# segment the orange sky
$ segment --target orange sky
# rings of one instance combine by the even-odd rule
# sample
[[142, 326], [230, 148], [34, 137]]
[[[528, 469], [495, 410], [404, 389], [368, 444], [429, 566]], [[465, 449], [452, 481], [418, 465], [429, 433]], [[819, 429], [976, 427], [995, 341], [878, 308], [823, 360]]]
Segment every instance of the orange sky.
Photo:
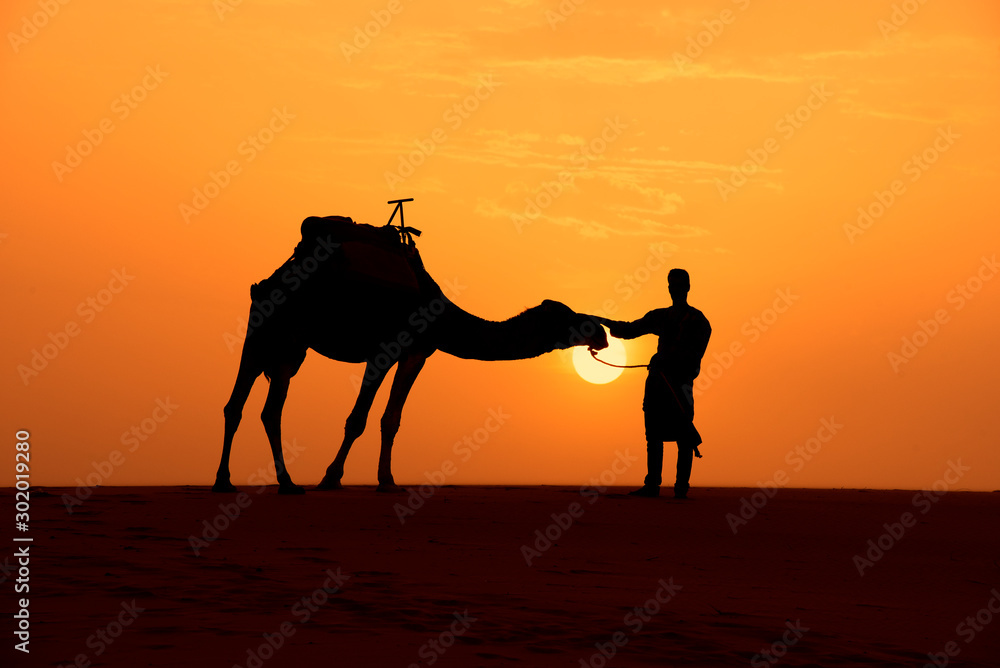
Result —
[[[992, 1], [927, 2], [911, 16], [893, 12], [894, 2], [736, 2], [627, 3], [542, 1], [333, 3], [245, 0], [226, 12], [224, 1], [69, 2], [48, 18], [37, 2], [4, 2], [0, 110], [3, 138], [0, 268], [7, 307], [0, 358], [4, 434], [32, 430], [34, 484], [69, 486], [116, 457], [104, 484], [208, 484], [222, 448], [222, 410], [235, 378], [239, 348], [228, 341], [248, 312], [248, 285], [269, 275], [293, 251], [304, 216], [338, 214], [380, 225], [389, 217], [388, 199], [411, 196], [406, 222], [425, 231], [418, 244], [431, 275], [458, 285], [457, 303], [484, 317], [502, 319], [551, 297], [585, 313], [609, 308], [626, 320], [667, 304], [666, 272], [675, 265], [692, 273], [691, 301], [714, 326], [696, 405], [705, 458], [695, 465], [693, 485], [755, 485], [784, 470], [791, 486], [929, 488], [958, 458], [968, 468], [957, 487], [984, 491], [1000, 487], [996, 416], [1000, 283], [990, 262], [1000, 250], [996, 191], [1000, 165], [1000, 7]], [[610, 385], [589, 385], [573, 371], [568, 351], [521, 362], [469, 362], [438, 353], [430, 359], [406, 406], [393, 460], [397, 483], [411, 483], [453, 461], [452, 483], [583, 483], [611, 466], [619, 449], [641, 457], [616, 483], [635, 485], [644, 473], [641, 403], [643, 372], [631, 370]], [[299, 484], [315, 484], [334, 455], [356, 393], [350, 379], [362, 369], [310, 354], [291, 387], [283, 422], [290, 470]], [[258, 415], [267, 389], [262, 377], [252, 393], [233, 451], [233, 482], [241, 484], [271, 461]], [[378, 417], [389, 391], [386, 383], [347, 465], [346, 484], [375, 484]], [[937, 314], [941, 323], [906, 362], [888, 356]], [[495, 408], [510, 417], [470, 456], [454, 444], [478, 436]], [[843, 426], [807, 462], [797, 454], [826, 419]], [[53, 339], [65, 344], [36, 376], [21, 370]], [[627, 344], [631, 363], [644, 363], [656, 344], [650, 337]], [[781, 292], [790, 296], [783, 313], [768, 312]], [[875, 216], [857, 227], [859, 206]], [[742, 355], [720, 364], [733, 345]], [[127, 439], [134, 425], [145, 440]]]

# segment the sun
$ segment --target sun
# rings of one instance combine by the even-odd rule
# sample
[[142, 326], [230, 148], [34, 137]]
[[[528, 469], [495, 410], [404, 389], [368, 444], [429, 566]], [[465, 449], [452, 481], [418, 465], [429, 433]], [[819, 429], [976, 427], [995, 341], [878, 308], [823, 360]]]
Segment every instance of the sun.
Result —
[[[604, 384], [612, 382], [622, 374], [623, 369], [608, 366], [594, 359], [588, 349], [584, 346], [578, 346], [573, 349], [573, 365], [579, 376], [590, 383], [599, 384]], [[598, 352], [599, 358], [612, 364], [625, 365], [627, 360], [625, 346], [622, 340], [613, 337], [608, 335], [608, 347]]]

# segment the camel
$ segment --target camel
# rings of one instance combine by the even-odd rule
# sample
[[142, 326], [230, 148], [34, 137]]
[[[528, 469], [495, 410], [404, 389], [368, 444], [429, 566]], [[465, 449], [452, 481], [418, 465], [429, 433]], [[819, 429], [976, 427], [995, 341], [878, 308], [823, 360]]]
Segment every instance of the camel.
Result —
[[363, 434], [373, 399], [391, 367], [397, 367], [381, 423], [381, 447], [377, 473], [378, 492], [399, 492], [391, 471], [391, 452], [407, 396], [429, 356], [438, 350], [460, 358], [483, 360], [520, 360], [582, 344], [601, 350], [607, 346], [605, 330], [590, 316], [577, 313], [561, 303], [549, 300], [499, 323], [474, 316], [453, 303], [425, 270], [412, 238], [420, 232], [402, 225], [377, 227], [355, 223], [349, 217], [308, 217], [302, 224], [302, 239], [292, 256], [271, 277], [251, 287], [251, 309], [235, 385], [224, 411], [225, 427], [222, 457], [212, 491], [238, 492], [230, 482], [229, 461], [233, 440], [254, 381], [263, 373], [271, 381], [261, 417], [269, 443], [281, 494], [303, 494], [305, 490], [293, 482], [284, 464], [281, 442], [281, 416], [290, 383], [310, 349], [333, 360], [366, 365], [357, 400], [346, 421], [344, 439], [317, 490], [340, 489], [346, 460], [353, 443]]

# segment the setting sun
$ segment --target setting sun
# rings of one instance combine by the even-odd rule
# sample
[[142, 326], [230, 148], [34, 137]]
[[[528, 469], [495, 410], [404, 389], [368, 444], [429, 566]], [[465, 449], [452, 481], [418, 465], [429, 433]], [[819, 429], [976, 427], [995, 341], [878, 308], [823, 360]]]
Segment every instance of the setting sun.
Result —
[[574, 368], [581, 378], [591, 383], [598, 384], [604, 384], [612, 382], [622, 374], [623, 369], [607, 365], [609, 364], [624, 366], [627, 362], [625, 346], [622, 340], [614, 338], [608, 334], [608, 347], [597, 352], [597, 357], [608, 364], [598, 361], [586, 347], [578, 346], [573, 349], [572, 360]]

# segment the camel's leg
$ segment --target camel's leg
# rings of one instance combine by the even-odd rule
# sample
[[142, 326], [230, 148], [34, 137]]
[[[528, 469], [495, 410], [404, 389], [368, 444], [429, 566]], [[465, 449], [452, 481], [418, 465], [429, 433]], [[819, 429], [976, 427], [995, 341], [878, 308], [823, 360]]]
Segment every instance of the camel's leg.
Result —
[[344, 440], [334, 460], [327, 469], [324, 477], [317, 487], [318, 490], [341, 489], [340, 481], [343, 476], [346, 459], [353, 444], [362, 434], [365, 429], [370, 408], [379, 389], [389, 369], [381, 369], [371, 362], [367, 362], [361, 388], [355, 405], [346, 421]]
[[280, 494], [305, 494], [305, 489], [293, 483], [286, 469], [283, 457], [281, 438], [281, 416], [284, 403], [286, 399], [290, 380], [295, 371], [292, 367], [282, 365], [271, 380], [269, 391], [261, 415], [262, 420], [269, 442], [274, 462]]
[[376, 491], [385, 492], [395, 492], [401, 489], [395, 485], [391, 470], [391, 452], [395, 436], [398, 431], [401, 421], [402, 408], [417, 376], [425, 364], [428, 354], [412, 354], [399, 361], [386, 409], [381, 421], [381, 446], [378, 470], [378, 477], [379, 485]]
[[237, 492], [238, 490], [230, 481], [229, 461], [233, 439], [241, 420], [243, 408], [256, 379], [262, 372], [249, 361], [246, 347], [244, 349], [235, 385], [229, 401], [224, 408], [225, 424], [224, 442], [221, 460], [212, 492]]

